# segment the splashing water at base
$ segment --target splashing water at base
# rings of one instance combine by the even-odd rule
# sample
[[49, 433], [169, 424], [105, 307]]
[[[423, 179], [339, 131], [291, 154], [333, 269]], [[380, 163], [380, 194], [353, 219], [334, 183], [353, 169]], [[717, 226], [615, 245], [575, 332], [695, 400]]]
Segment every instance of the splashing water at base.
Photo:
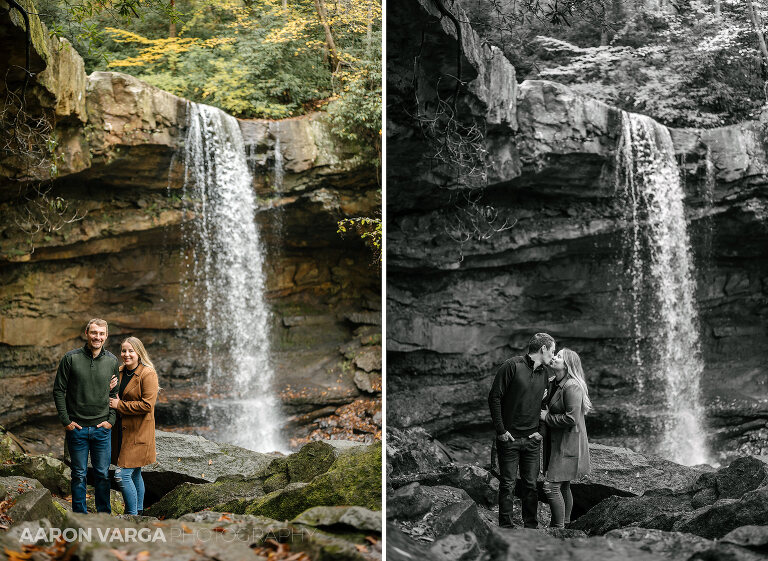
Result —
[[243, 140], [237, 120], [219, 109], [190, 102], [187, 106], [187, 129], [184, 159], [185, 166], [184, 193], [195, 205], [195, 230], [186, 238], [192, 245], [187, 281], [196, 309], [191, 314], [197, 324], [204, 324], [205, 356], [207, 363], [206, 389], [209, 400], [206, 405], [206, 417], [216, 438], [258, 451], [285, 450], [280, 433], [282, 422], [274, 386], [269, 337], [270, 311], [265, 300], [264, 254], [255, 217], [257, 206]]
[[[630, 260], [628, 270], [632, 280], [632, 319], [636, 341], [634, 359], [645, 375], [653, 379], [653, 383], [640, 379], [638, 385], [641, 391], [652, 391], [657, 387], [661, 388], [665, 411], [664, 430], [659, 453], [679, 463], [690, 465], [709, 462], [709, 456], [702, 426], [703, 410], [700, 403], [700, 381], [703, 371], [692, 259], [684, 211], [684, 192], [669, 130], [648, 117], [624, 112], [623, 117], [623, 132], [619, 147], [618, 170], [618, 184], [624, 191], [631, 229], [627, 237]], [[651, 348], [642, 358], [639, 341], [644, 337]]]

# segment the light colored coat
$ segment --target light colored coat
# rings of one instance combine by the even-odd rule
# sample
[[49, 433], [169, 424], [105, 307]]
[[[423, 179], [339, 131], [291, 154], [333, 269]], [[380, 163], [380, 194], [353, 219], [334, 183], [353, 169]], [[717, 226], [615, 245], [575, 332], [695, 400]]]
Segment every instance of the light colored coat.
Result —
[[[113, 430], [112, 455], [112, 463], [120, 467], [132, 468], [145, 466], [156, 461], [154, 409], [159, 389], [157, 372], [152, 368], [140, 364], [132, 378], [128, 383], [118, 404], [117, 411], [121, 418], [122, 426], [122, 442], [119, 447], [119, 455], [116, 458], [118, 431]], [[120, 366], [118, 386], [123, 375], [124, 366]]]
[[583, 392], [574, 379], [567, 379], [562, 387], [557, 386], [549, 403], [548, 413], [544, 420], [548, 428], [548, 434], [545, 439], [544, 454], [544, 470], [548, 481], [571, 481], [591, 471], [591, 464], [586, 430], [582, 405], [583, 401]]

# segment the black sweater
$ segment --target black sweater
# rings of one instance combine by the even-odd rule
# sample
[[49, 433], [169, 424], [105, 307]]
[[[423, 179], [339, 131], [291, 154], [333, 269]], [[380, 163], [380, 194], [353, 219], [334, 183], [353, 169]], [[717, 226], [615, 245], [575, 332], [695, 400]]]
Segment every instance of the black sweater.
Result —
[[540, 419], [541, 406], [548, 383], [548, 368], [541, 364], [534, 372], [532, 359], [527, 355], [510, 358], [504, 362], [498, 369], [489, 394], [489, 404], [491, 417], [498, 436], [507, 431], [515, 438], [528, 436], [537, 431], [541, 433], [544, 427]]

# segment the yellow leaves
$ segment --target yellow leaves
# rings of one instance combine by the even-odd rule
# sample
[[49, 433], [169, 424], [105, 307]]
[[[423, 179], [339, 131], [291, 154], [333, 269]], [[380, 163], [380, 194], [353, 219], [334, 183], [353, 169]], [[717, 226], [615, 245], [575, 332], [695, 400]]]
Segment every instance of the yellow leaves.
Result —
[[204, 40], [198, 38], [174, 37], [155, 39], [148, 39], [136, 33], [110, 27], [105, 30], [111, 34], [116, 42], [125, 43], [137, 43], [145, 46], [137, 56], [128, 58], [110, 61], [109, 67], [124, 67], [145, 66], [158, 63], [166, 59], [170, 59], [196, 48], [212, 48], [233, 43], [236, 39], [229, 37], [216, 37]]

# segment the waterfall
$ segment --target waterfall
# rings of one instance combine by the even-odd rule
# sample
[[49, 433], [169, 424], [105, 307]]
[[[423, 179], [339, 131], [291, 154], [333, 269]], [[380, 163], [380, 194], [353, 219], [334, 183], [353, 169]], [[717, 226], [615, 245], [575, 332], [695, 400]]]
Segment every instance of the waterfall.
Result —
[[202, 335], [205, 341], [203, 352], [207, 374], [205, 391], [208, 397], [205, 416], [216, 438], [258, 451], [284, 450], [280, 435], [281, 423], [278, 400], [273, 387], [273, 371], [270, 354], [270, 311], [265, 300], [265, 258], [255, 217], [257, 205], [242, 136], [237, 120], [219, 109], [190, 102], [187, 106], [187, 127], [184, 157], [184, 198], [192, 202], [196, 216], [192, 232], [185, 236], [191, 247], [187, 263], [188, 305], [195, 304], [196, 310], [189, 311], [196, 324], [205, 326]]
[[701, 422], [703, 415], [700, 399], [700, 382], [703, 370], [692, 258], [684, 210], [684, 190], [674, 153], [673, 143], [668, 129], [648, 117], [624, 112], [623, 129], [618, 152], [618, 188], [623, 189], [629, 223], [625, 244], [629, 258], [627, 271], [631, 279], [631, 306], [632, 326], [635, 337], [634, 359], [641, 371], [637, 388], [658, 403], [658, 393], [662, 394], [664, 411], [663, 432], [659, 453], [672, 460], [689, 465], [707, 462], [709, 458]]

